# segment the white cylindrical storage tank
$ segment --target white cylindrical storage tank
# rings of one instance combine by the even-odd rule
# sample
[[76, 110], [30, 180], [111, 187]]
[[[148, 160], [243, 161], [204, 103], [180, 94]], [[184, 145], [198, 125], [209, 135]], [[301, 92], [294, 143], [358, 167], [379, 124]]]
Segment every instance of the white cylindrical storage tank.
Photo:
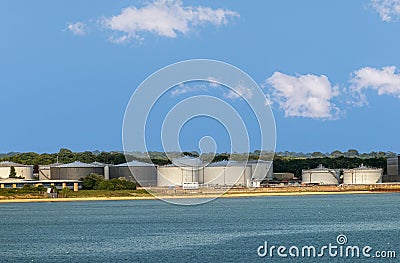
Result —
[[252, 167], [252, 178], [256, 180], [261, 181], [266, 179], [269, 180], [273, 180], [273, 162], [271, 161], [257, 160], [252, 160], [248, 162]]
[[189, 182], [199, 182], [200, 169], [201, 171], [202, 169], [203, 168], [195, 167], [183, 167], [181, 168], [183, 176], [182, 179], [182, 183]]
[[203, 162], [198, 158], [188, 157], [184, 156], [186, 157], [172, 159], [172, 165], [162, 166], [158, 167], [157, 172], [157, 186], [160, 187], [179, 186], [183, 186], [183, 183], [189, 182], [193, 182], [202, 183], [198, 181], [200, 181], [204, 174], [203, 167]]
[[6, 162], [0, 162], [0, 178], [3, 179], [9, 178], [11, 173], [12, 167], [14, 168], [15, 172], [15, 176], [18, 177], [29, 180], [34, 179], [33, 174], [33, 166], [31, 165], [24, 165], [12, 162], [4, 161]]
[[199, 182], [199, 178], [201, 178], [203, 174], [203, 167], [188, 167], [166, 166], [159, 166], [157, 170], [157, 186], [159, 187], [178, 186], [182, 186], [186, 182]]
[[225, 179], [226, 185], [230, 186], [234, 186], [247, 187], [251, 181], [252, 171], [252, 167], [249, 165], [244, 165], [240, 166], [227, 166], [225, 170]]
[[222, 186], [226, 185], [225, 174], [225, 167], [223, 166], [208, 166], [204, 168], [204, 172], [203, 176], [200, 180], [200, 183], [209, 186]]
[[160, 187], [178, 186], [182, 186], [183, 184], [183, 176], [182, 171], [180, 167], [170, 166], [159, 166], [157, 169], [157, 186]]
[[212, 186], [237, 186], [246, 187], [250, 186], [252, 178], [252, 172], [253, 168], [252, 165], [245, 162], [227, 161], [222, 161], [220, 162], [213, 163], [208, 166], [204, 168], [204, 180], [200, 182], [205, 185]]
[[302, 184], [309, 184], [330, 185], [338, 185], [339, 181], [338, 178], [338, 174], [336, 170], [326, 168], [321, 165], [317, 168], [308, 170], [302, 170]]
[[383, 170], [380, 168], [372, 168], [361, 165], [360, 167], [353, 169], [347, 169], [343, 170], [343, 184], [372, 184], [381, 183], [382, 181]]

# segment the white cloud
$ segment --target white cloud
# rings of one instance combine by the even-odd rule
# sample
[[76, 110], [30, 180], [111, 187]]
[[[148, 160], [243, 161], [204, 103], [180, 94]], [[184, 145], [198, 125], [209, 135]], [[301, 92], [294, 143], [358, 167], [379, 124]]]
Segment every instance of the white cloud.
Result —
[[371, 6], [378, 12], [380, 16], [383, 21], [388, 22], [396, 21], [400, 20], [400, 0], [371, 0]]
[[357, 102], [354, 102], [354, 104], [359, 105], [367, 104], [367, 99], [364, 93], [364, 90], [369, 88], [377, 91], [379, 95], [391, 95], [396, 97], [400, 99], [400, 73], [397, 71], [395, 66], [388, 66], [381, 69], [366, 67], [356, 71], [352, 74], [350, 90], [353, 96], [357, 97]]
[[215, 25], [220, 25], [227, 24], [230, 17], [239, 17], [239, 14], [233, 11], [222, 9], [213, 9], [208, 7], [196, 6], [184, 6], [181, 0], [157, 0], [147, 4], [140, 8], [133, 6], [128, 7], [122, 10], [120, 14], [110, 17], [106, 17], [102, 19], [103, 25], [114, 33], [110, 40], [116, 43], [120, 43], [127, 42], [133, 39], [142, 39], [141, 33], [148, 32], [164, 37], [175, 38], [179, 34], [187, 34], [194, 27], [208, 23]]
[[212, 77], [211, 76], [207, 78], [208, 81], [210, 86], [215, 88], [219, 86], [220, 85], [217, 79], [218, 78]]
[[68, 30], [75, 35], [78, 35], [82, 36], [86, 34], [86, 24], [82, 22], [78, 22], [74, 23], [69, 23], [67, 27]]
[[[245, 98], [250, 99], [253, 97], [253, 93], [251, 89], [244, 86], [245, 85], [239, 84], [237, 85], [234, 90], [231, 89], [219, 84], [215, 78], [210, 78], [203, 84], [186, 84], [182, 83], [173, 88], [170, 93], [171, 97], [174, 97], [188, 93], [195, 92], [202, 92], [219, 91], [224, 98], [231, 100], [233, 100]], [[230, 91], [225, 91], [228, 89]]]
[[332, 101], [334, 97], [339, 95], [338, 87], [333, 87], [327, 77], [323, 75], [319, 76], [313, 75], [301, 75], [291, 76], [276, 71], [271, 77], [267, 79], [267, 83], [272, 87], [271, 94], [266, 94], [273, 102], [278, 104], [280, 108], [284, 110], [286, 117], [306, 117], [318, 119], [334, 119], [338, 117], [339, 109]]
[[178, 86], [171, 90], [171, 97], [173, 97], [188, 93], [192, 92], [205, 91], [206, 91], [210, 88], [206, 86], [208, 85], [191, 85], [179, 84]]
[[253, 93], [251, 89], [241, 84], [240, 84], [235, 87], [235, 91], [231, 89], [228, 93], [224, 93], [224, 97], [228, 99], [234, 99], [245, 98], [250, 99], [253, 97]]

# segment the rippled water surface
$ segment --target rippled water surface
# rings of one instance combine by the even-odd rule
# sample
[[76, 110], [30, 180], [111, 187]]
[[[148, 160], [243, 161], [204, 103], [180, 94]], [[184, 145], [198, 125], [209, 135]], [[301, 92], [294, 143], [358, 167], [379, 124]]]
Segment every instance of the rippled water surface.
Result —
[[[260, 258], [257, 254], [257, 248], [266, 241], [271, 245], [288, 247], [309, 245], [320, 246], [336, 243], [336, 237], [341, 234], [346, 235], [349, 245], [370, 246], [376, 250], [396, 250], [398, 258], [391, 261], [396, 263], [400, 257], [400, 194], [365, 194], [358, 195], [289, 196], [275, 197], [223, 198], [200, 206], [176, 206], [156, 200], [80, 202], [52, 203], [20, 203], [0, 204], [0, 253], [2, 262], [178, 262], [268, 262], [277, 261], [288, 262], [294, 259], [282, 258], [277, 256]], [[296, 262], [341, 262], [344, 258], [326, 256], [321, 258], [296, 258]], [[346, 261], [374, 262], [387, 260], [360, 258]]]

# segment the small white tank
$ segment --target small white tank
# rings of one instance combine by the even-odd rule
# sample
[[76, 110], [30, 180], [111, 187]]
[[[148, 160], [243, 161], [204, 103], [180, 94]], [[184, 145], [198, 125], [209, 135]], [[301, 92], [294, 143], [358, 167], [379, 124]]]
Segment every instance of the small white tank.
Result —
[[323, 167], [321, 163], [318, 168], [307, 170], [302, 170], [302, 184], [310, 184], [329, 185], [338, 185], [338, 174], [336, 170]]

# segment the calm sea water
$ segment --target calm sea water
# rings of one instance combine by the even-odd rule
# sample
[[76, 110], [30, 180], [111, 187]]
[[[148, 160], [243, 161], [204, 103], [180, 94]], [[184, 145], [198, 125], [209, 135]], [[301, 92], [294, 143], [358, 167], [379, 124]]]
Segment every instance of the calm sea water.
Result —
[[[391, 262], [398, 262], [400, 257], [400, 194], [373, 194], [369, 195], [335, 195], [313, 196], [269, 197], [219, 199], [204, 205], [194, 206], [177, 206], [154, 200], [132, 201], [118, 201], [0, 204], [0, 262], [191, 262], [288, 262], [294, 260], [277, 256], [260, 258], [257, 254], [257, 248], [266, 241], [271, 245], [296, 246], [301, 247], [307, 245], [321, 246], [336, 243], [336, 237], [341, 234], [347, 235], [348, 245], [370, 246], [375, 250], [396, 250], [398, 257]], [[327, 256], [320, 258], [296, 258], [296, 262], [341, 262], [345, 258], [331, 258]], [[361, 259], [347, 259], [347, 262], [383, 262], [388, 260], [360, 258]]]

